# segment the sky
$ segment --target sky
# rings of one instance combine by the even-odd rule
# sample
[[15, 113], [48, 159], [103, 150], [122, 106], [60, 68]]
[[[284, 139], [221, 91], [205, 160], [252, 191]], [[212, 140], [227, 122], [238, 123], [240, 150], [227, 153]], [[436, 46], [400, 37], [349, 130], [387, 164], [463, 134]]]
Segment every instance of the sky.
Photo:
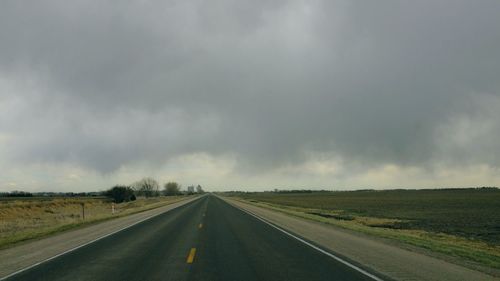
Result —
[[500, 186], [500, 1], [352, 1], [261, 1], [189, 0], [167, 1], [25, 1], [13, 0], [0, 3], [0, 191], [90, 191], [106, 189], [115, 184], [130, 184], [148, 175], [161, 182], [176, 181], [183, 185], [200, 184], [207, 190], [261, 190], [298, 188], [345, 190], [367, 188], [375, 189]]

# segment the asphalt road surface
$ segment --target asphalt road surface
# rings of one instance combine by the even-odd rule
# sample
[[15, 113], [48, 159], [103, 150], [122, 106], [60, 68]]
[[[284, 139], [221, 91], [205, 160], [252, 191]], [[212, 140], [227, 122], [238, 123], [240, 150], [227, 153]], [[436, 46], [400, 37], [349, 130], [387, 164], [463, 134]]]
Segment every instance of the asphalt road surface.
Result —
[[7, 280], [191, 280], [358, 280], [374, 280], [368, 276], [299, 241], [212, 195], [208, 195], [199, 199], [119, 232], [15, 275]]

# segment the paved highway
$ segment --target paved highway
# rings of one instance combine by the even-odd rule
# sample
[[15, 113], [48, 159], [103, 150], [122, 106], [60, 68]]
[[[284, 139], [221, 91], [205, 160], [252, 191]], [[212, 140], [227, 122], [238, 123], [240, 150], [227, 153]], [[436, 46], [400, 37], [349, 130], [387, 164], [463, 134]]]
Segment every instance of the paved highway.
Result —
[[313, 248], [212, 195], [208, 195], [199, 199], [73, 251], [15, 275], [7, 280], [240, 280], [374, 280], [368, 276]]

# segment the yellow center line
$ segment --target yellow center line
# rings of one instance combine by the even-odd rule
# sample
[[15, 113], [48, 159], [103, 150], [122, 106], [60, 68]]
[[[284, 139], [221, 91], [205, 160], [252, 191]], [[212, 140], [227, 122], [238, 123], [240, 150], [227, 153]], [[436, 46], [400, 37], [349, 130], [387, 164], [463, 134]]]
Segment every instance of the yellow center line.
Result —
[[189, 264], [193, 263], [196, 251], [196, 248], [191, 248], [191, 249], [187, 258], [187, 261], [185, 261]]
[[201, 222], [198, 227], [199, 227], [200, 230], [203, 226], [203, 224]]

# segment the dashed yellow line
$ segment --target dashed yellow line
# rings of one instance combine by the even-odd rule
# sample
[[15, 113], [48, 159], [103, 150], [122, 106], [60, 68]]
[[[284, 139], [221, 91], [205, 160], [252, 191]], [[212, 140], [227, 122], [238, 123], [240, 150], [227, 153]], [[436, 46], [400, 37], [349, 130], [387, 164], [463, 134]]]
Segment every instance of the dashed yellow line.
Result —
[[187, 258], [187, 261], [185, 261], [189, 264], [193, 263], [196, 251], [196, 248], [191, 248], [191, 249]]

